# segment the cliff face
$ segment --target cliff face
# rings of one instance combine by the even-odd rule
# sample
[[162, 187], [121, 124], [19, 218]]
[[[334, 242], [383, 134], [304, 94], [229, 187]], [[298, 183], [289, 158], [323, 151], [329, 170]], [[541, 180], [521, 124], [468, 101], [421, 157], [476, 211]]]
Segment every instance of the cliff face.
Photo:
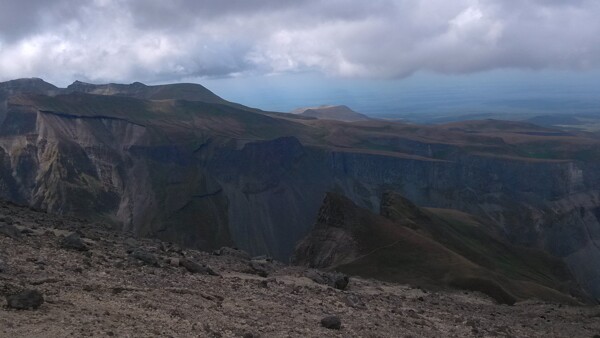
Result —
[[[600, 238], [600, 166], [592, 155], [599, 143], [575, 136], [546, 142], [547, 136], [536, 135], [535, 143], [511, 144], [502, 135], [467, 132], [371, 121], [349, 125], [331, 121], [297, 120], [278, 115], [241, 109], [234, 105], [181, 100], [142, 100], [133, 96], [151, 93], [140, 84], [125, 95], [103, 92], [99, 95], [80, 94], [73, 87], [67, 96], [59, 89], [36, 85], [31, 91], [4, 84], [0, 89], [4, 102], [0, 123], [0, 197], [56, 213], [108, 219], [139, 235], [149, 235], [203, 249], [235, 244], [253, 253], [267, 253], [281, 259], [289, 258], [296, 242], [311, 229], [326, 191], [333, 191], [349, 198], [358, 205], [372, 211], [379, 211], [381, 194], [388, 190], [399, 192], [420, 206], [456, 209], [486, 218], [497, 227], [497, 231], [513, 243], [546, 250], [565, 259], [583, 286], [600, 296], [598, 245]], [[539, 142], [556, 145], [557, 154], [544, 159], [536, 147]], [[574, 140], [583, 144], [574, 146], [578, 152], [564, 153], [562, 146]], [[172, 88], [161, 88], [159, 94], [168, 96]], [[532, 132], [518, 130], [513, 136], [519, 137]], [[526, 149], [528, 156], [518, 155]]]

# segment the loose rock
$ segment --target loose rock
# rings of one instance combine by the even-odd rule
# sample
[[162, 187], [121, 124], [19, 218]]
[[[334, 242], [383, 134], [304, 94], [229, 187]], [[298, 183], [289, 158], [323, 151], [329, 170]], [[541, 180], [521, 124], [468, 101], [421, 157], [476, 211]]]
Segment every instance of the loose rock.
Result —
[[335, 316], [327, 316], [321, 320], [321, 325], [326, 328], [329, 329], [340, 330], [341, 328], [341, 321], [339, 317]]
[[309, 278], [315, 282], [319, 284], [327, 285], [335, 288], [341, 290], [345, 290], [349, 283], [349, 278], [346, 274], [325, 272], [314, 270], [309, 270], [305, 272], [305, 277]]
[[19, 310], [37, 309], [43, 304], [44, 300], [43, 296], [39, 291], [35, 290], [26, 290], [19, 293], [7, 296], [6, 298], [8, 307]]
[[182, 266], [187, 270], [192, 273], [198, 273], [211, 275], [216, 276], [218, 276], [218, 274], [208, 266], [197, 263], [189, 259], [181, 259], [178, 263]]
[[63, 248], [72, 250], [83, 251], [87, 251], [88, 249], [87, 245], [84, 243], [80, 236], [76, 233], [72, 233], [67, 236], [61, 240], [60, 244]]
[[272, 271], [273, 270], [269, 263], [265, 263], [257, 261], [251, 261], [250, 263], [250, 267], [253, 273], [258, 275], [262, 277], [268, 277], [268, 276]]
[[6, 236], [14, 239], [18, 239], [21, 235], [21, 233], [18, 229], [18, 228], [11, 224], [0, 224], [0, 234], [2, 234]]
[[158, 266], [158, 261], [157, 257], [153, 254], [142, 249], [136, 249], [138, 250], [134, 250], [131, 254], [131, 256], [139, 260], [148, 265], [157, 266]]

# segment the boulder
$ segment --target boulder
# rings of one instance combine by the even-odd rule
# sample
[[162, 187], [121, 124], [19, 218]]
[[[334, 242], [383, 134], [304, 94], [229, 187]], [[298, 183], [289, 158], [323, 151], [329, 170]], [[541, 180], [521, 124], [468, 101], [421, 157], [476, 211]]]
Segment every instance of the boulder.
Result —
[[251, 260], [250, 265], [251, 273], [258, 275], [262, 277], [266, 277], [271, 273], [272, 273], [274, 269], [272, 265], [269, 263], [265, 261], [257, 261]]
[[16, 226], [15, 226], [11, 224], [0, 224], [0, 234], [2, 234], [6, 236], [15, 239], [19, 239], [17, 238], [21, 237], [21, 233]]
[[64, 237], [60, 242], [60, 246], [66, 249], [74, 250], [79, 251], [87, 251], [88, 249], [87, 245], [84, 242], [81, 238], [79, 234], [78, 234], [74, 232]]
[[189, 259], [181, 259], [178, 263], [182, 266], [187, 270], [192, 273], [197, 273], [218, 276], [218, 274], [208, 266], [200, 264]]
[[304, 275], [308, 278], [319, 284], [327, 285], [334, 288], [341, 290], [345, 290], [349, 283], [349, 277], [345, 274], [333, 272], [327, 272], [315, 270], [307, 270]]
[[148, 265], [154, 266], [158, 266], [158, 258], [153, 254], [143, 249], [137, 249], [133, 251], [132, 251], [131, 255], [132, 257], [137, 259]]

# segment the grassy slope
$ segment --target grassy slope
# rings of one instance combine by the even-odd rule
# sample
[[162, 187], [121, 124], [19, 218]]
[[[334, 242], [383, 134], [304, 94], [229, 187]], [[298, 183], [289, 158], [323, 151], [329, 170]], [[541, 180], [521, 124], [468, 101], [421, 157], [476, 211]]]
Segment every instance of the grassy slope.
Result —
[[[359, 257], [351, 262], [334, 267], [347, 273], [390, 281], [437, 287], [449, 285], [467, 289], [485, 292], [497, 300], [508, 299], [524, 299], [534, 297], [550, 300], [572, 301], [572, 298], [561, 292], [562, 282], [566, 282], [570, 276], [564, 274], [563, 265], [558, 261], [539, 253], [531, 251], [529, 256], [521, 256], [525, 251], [514, 252], [512, 248], [502, 245], [496, 240], [476, 230], [470, 225], [466, 225], [464, 229], [456, 229], [450, 222], [435, 220], [435, 224], [423, 226], [419, 224], [413, 225], [414, 229], [370, 212], [355, 205], [344, 197], [330, 193], [328, 198], [332, 198], [343, 212], [345, 223], [344, 227], [351, 232], [354, 239], [358, 241], [360, 250]], [[431, 212], [416, 210], [420, 216], [429, 217]], [[491, 241], [489, 248], [485, 247], [484, 241]]]

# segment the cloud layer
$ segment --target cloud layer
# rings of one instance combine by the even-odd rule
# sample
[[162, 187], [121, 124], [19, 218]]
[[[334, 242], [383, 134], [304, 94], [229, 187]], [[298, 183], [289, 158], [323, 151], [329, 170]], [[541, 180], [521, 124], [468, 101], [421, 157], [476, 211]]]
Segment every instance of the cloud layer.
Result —
[[367, 1], [317, 0], [235, 0], [223, 1], [201, 0], [55, 0], [8, 0], [0, 2], [0, 79], [35, 76], [62, 83], [77, 79], [92, 81], [142, 81], [151, 82], [178, 81], [186, 78], [254, 75], [314, 71], [341, 77], [400, 78], [421, 70], [443, 73], [465, 73], [504, 68], [551, 69], [591, 69], [600, 67], [600, 0], [374, 0]]

